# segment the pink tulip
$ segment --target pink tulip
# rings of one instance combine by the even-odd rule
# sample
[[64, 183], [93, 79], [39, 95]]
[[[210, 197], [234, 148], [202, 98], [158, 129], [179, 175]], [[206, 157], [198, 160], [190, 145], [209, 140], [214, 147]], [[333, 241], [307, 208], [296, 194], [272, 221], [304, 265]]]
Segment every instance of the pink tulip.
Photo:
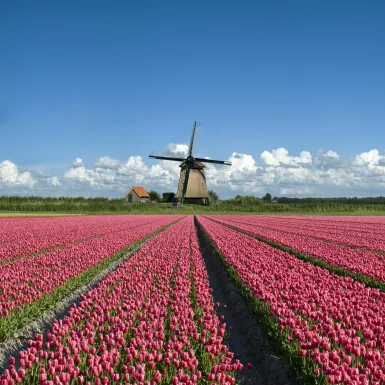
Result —
[[[316, 367], [315, 375], [325, 374], [330, 383], [341, 383], [345, 378], [364, 383], [378, 383], [379, 370], [385, 361], [383, 329], [378, 327], [385, 323], [385, 294], [376, 289], [371, 289], [349, 278], [340, 277], [300, 260], [289, 254], [271, 247], [247, 235], [231, 229], [227, 225], [234, 226], [244, 231], [253, 232], [276, 241], [294, 239], [291, 247], [302, 246], [307, 243], [314, 246], [313, 240], [304, 242], [302, 238], [293, 235], [289, 232], [267, 230], [253, 223], [253, 217], [229, 217], [222, 216], [208, 217], [198, 216], [198, 220], [202, 225], [226, 260], [237, 272], [244, 284], [248, 286], [259, 300], [269, 304], [270, 314], [285, 335], [285, 339], [294, 346], [301, 346], [298, 354], [313, 360]], [[342, 260], [350, 262], [354, 252], [339, 246], [346, 254], [340, 256]], [[350, 367], [353, 361], [348, 354], [363, 358], [356, 366], [353, 373]], [[362, 260], [358, 266], [371, 269], [370, 257], [367, 261]], [[376, 259], [382, 263], [385, 259], [376, 255]], [[323, 250], [327, 250], [329, 244], [323, 243]], [[336, 255], [333, 250], [329, 255], [333, 259]], [[360, 250], [364, 258], [367, 253]], [[358, 333], [362, 333], [363, 338], [358, 337]], [[382, 274], [384, 269], [376, 270]], [[335, 244], [330, 248], [335, 251]], [[311, 252], [321, 250], [316, 248]], [[236, 364], [239, 370], [241, 365]]]
[[[56, 320], [51, 329], [45, 336], [36, 335], [22, 355], [30, 369], [36, 368], [38, 358], [44, 370], [41, 374], [54, 384], [67, 384], [73, 379], [83, 384], [85, 378], [93, 380], [85, 383], [100, 384], [122, 381], [144, 383], [150, 375], [155, 383], [162, 383], [169, 373], [178, 373], [172, 381], [196, 384], [203, 375], [198, 369], [200, 363], [195, 354], [196, 350], [207, 348], [211, 355], [212, 362], [205, 362], [204, 377], [215, 367], [220, 367], [220, 380], [230, 384], [235, 382], [234, 371], [242, 368], [242, 363], [232, 361], [234, 357], [222, 340], [227, 326], [215, 312], [215, 303], [212, 297], [208, 276], [202, 256], [192, 217], [187, 217], [147, 242], [136, 254], [129, 258], [95, 288], [82, 296], [82, 301], [70, 309], [66, 318]], [[125, 230], [117, 232], [111, 239], [120, 242]], [[191, 306], [191, 295], [194, 282], [196, 307]], [[196, 308], [202, 312], [197, 320], [195, 312]], [[110, 251], [110, 242], [101, 245]], [[155, 370], [159, 361], [163, 371]], [[27, 370], [35, 382], [40, 380]], [[122, 370], [118, 373], [118, 365], [122, 363]], [[166, 323], [169, 328], [165, 330]]]
[[[152, 218], [141, 216], [134, 219], [128, 216], [112, 216], [110, 217], [84, 217], [36, 219], [29, 238], [23, 232], [23, 238], [32, 239], [35, 243], [29, 241], [29, 249], [12, 247], [12, 245], [19, 245], [18, 241], [12, 241], [6, 245], [5, 250], [0, 244], [0, 261], [5, 260], [14, 261], [0, 266], [0, 274], [3, 279], [0, 283], [0, 312], [3, 317], [8, 317], [11, 310], [17, 311], [23, 308], [26, 304], [34, 302], [44, 294], [49, 294], [57, 287], [86, 270], [138, 240], [181, 217], [175, 216], [168, 217], [162, 216], [156, 216]], [[50, 248], [61, 244], [62, 241], [66, 246], [34, 257], [17, 259], [17, 252], [26, 254]], [[31, 225], [28, 221], [21, 220], [21, 226]], [[136, 229], [131, 229], [134, 223]], [[12, 233], [12, 229], [6, 230]], [[96, 253], [92, 250], [100, 250]], [[20, 282], [24, 282], [21, 287]], [[18, 293], [17, 297], [13, 293]]]

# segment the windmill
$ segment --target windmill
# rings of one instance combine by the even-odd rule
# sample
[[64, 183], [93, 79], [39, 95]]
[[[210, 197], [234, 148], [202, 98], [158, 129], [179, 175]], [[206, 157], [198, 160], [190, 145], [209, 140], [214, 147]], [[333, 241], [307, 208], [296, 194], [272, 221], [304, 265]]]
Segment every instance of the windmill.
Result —
[[197, 121], [195, 121], [193, 127], [187, 158], [151, 155], [150, 158], [181, 162], [180, 166], [181, 170], [176, 197], [176, 201], [182, 204], [187, 203], [191, 203], [207, 205], [209, 204], [209, 200], [204, 169], [205, 167], [204, 163], [224, 165], [231, 165], [231, 162], [200, 158], [195, 158], [192, 154], [194, 139], [197, 126]]

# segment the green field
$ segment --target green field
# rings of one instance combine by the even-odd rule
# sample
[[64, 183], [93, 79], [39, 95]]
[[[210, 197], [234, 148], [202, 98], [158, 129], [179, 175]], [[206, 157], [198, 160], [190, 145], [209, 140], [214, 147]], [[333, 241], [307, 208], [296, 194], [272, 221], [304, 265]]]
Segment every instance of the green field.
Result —
[[170, 203], [159, 202], [155, 203], [131, 203], [121, 199], [95, 198], [87, 198], [79, 197], [75, 198], [63, 197], [56, 198], [50, 197], [22, 197], [0, 196], [0, 217], [41, 216], [86, 215], [121, 214], [272, 214], [297, 215], [385, 215], [385, 204], [378, 198], [372, 198], [375, 203], [370, 203], [364, 198], [359, 202], [343, 201], [329, 200], [325, 199], [308, 201], [304, 199], [289, 203], [268, 203], [258, 198], [247, 196], [238, 196], [230, 200], [219, 201], [209, 206], [193, 205], [186, 205], [182, 208], [173, 207]]
[[276, 211], [272, 212], [266, 211], [257, 211], [250, 209], [249, 211], [219, 210], [210, 210], [210, 208], [205, 209], [198, 206], [185, 206], [184, 208], [178, 209], [171, 208], [165, 209], [144, 210], [142, 211], [138, 210], [117, 212], [118, 211], [82, 212], [71, 212], [49, 211], [0, 211], [0, 218], [27, 217], [44, 217], [67, 216], [92, 215], [136, 215], [145, 214], [149, 215], [156, 214], [184, 214], [188, 215], [201, 214], [216, 214], [239, 215], [301, 215], [334, 216], [385, 216], [385, 211], [372, 211], [368, 210], [346, 211], [303, 211], [299, 212], [295, 211], [286, 211], [282, 212]]
[[80, 214], [73, 213], [47, 212], [35, 212], [19, 211], [21, 212], [15, 211], [3, 211], [5, 212], [0, 212], [0, 217], [29, 217], [50, 216], [67, 216], [82, 215]]

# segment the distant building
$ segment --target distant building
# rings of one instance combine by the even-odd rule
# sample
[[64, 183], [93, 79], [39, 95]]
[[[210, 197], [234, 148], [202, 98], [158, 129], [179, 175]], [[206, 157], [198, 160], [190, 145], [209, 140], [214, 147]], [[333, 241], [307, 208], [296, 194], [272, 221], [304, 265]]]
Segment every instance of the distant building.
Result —
[[133, 186], [128, 192], [125, 196], [125, 197], [128, 202], [148, 202], [150, 201], [150, 197], [148, 193], [144, 188], [145, 187], [137, 187]]

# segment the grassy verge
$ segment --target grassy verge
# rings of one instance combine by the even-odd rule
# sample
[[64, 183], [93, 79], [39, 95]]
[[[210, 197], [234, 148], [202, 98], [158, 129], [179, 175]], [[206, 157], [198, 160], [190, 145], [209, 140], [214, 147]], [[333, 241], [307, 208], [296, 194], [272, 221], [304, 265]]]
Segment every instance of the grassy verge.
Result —
[[361, 273], [357, 273], [342, 267], [334, 266], [323, 260], [307, 254], [300, 252], [297, 250], [270, 240], [266, 238], [259, 236], [243, 230], [231, 225], [226, 225], [222, 223], [217, 222], [234, 230], [249, 236], [267, 244], [272, 247], [290, 254], [303, 261], [308, 262], [314, 265], [325, 269], [334, 274], [345, 277], [349, 277], [369, 287], [378, 289], [385, 292], [385, 282], [379, 281]]
[[111, 215], [166, 215], [170, 214], [185, 215], [203, 214], [210, 215], [263, 215], [292, 216], [375, 216], [385, 216], [385, 212], [353, 212], [340, 212], [336, 211], [330, 212], [270, 212], [258, 212], [251, 210], [240, 211], [210, 210], [210, 208], [204, 209], [183, 207], [179, 209], [175, 208], [159, 209], [139, 211], [139, 209], [125, 212], [108, 211], [99, 211], [93, 212], [87, 211], [77, 212], [52, 212], [38, 211], [34, 212], [22, 211], [0, 211], [0, 218], [17, 218], [40, 217], [51, 217], [74, 216], [88, 216]]
[[52, 216], [75, 215], [105, 215], [138, 214], [231, 214], [238, 215], [243, 214], [266, 215], [309, 215], [326, 216], [331, 215], [348, 216], [352, 215], [357, 216], [385, 215], [385, 205], [381, 204], [331, 204], [327, 203], [313, 204], [276, 204], [264, 203], [254, 198], [258, 203], [253, 202], [218, 201], [209, 206], [205, 206], [193, 204], [187, 204], [180, 208], [172, 207], [171, 203], [159, 202], [154, 204], [129, 202], [122, 199], [92, 198], [75, 198], [11, 197], [0, 197], [0, 217]]
[[75, 213], [61, 212], [43, 212], [45, 211], [39, 212], [17, 211], [3, 211], [5, 212], [0, 212], [0, 218], [24, 217], [45, 217], [50, 216], [48, 217], [63, 216], [75, 216], [84, 215], [82, 214]]
[[0, 318], [0, 342], [3, 342], [23, 327], [42, 316], [43, 313], [53, 308], [75, 290], [89, 283], [99, 274], [115, 262], [134, 250], [149, 239], [157, 235], [175, 223], [175, 222], [163, 227], [123, 249], [109, 258], [103, 260], [96, 265], [85, 271], [76, 277], [70, 278], [62, 285], [56, 288], [51, 293], [43, 295], [40, 299], [26, 306], [20, 310], [15, 309], [11, 311], [7, 317]]
[[300, 355], [300, 345], [294, 342], [289, 342], [288, 337], [290, 336], [286, 328], [282, 330], [276, 321], [276, 317], [271, 315], [269, 303], [262, 301], [255, 297], [250, 288], [243, 282], [235, 268], [230, 265], [201, 225], [197, 220], [197, 225], [198, 229], [205, 238], [212, 249], [213, 254], [219, 259], [241, 294], [247, 302], [250, 309], [267, 335], [271, 347], [274, 352], [282, 355], [287, 359], [292, 371], [291, 375], [296, 377], [305, 385], [327, 385], [327, 378], [323, 375], [315, 376], [314, 371], [317, 367], [311, 359]]

